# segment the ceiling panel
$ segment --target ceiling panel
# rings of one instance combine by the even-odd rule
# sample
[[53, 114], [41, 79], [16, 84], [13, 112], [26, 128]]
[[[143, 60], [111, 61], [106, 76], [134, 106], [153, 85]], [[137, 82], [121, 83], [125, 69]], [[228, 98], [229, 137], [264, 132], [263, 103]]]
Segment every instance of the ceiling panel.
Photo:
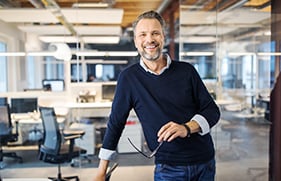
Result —
[[83, 35], [120, 35], [122, 34], [122, 30], [121, 26], [74, 26], [74, 28], [77, 32], [78, 34]]
[[8, 22], [26, 22], [31, 23], [35, 22], [50, 23], [56, 23], [60, 22], [58, 20], [49, 10], [45, 9], [30, 9], [24, 8], [26, 9], [0, 9], [0, 17], [3, 21]]
[[245, 9], [237, 9], [232, 11], [226, 12], [222, 12], [218, 14], [218, 21], [221, 22], [228, 24], [253, 24], [258, 23], [266, 19], [270, 18], [271, 14], [270, 12], [264, 12], [256, 11]]
[[219, 28], [215, 26], [200, 26], [196, 27], [181, 27], [180, 32], [181, 30], [181, 36], [198, 35], [215, 35], [223, 35], [236, 30], [238, 28], [236, 27], [221, 27]]
[[183, 25], [194, 25], [217, 24], [215, 23], [222, 24], [246, 24], [244, 23], [250, 24], [254, 24], [264, 20], [270, 18], [270, 12], [251, 11], [246, 9], [238, 9], [232, 11], [226, 12], [222, 12], [218, 13], [214, 12], [196, 11], [181, 11], [180, 16], [180, 23]]
[[68, 22], [73, 23], [80, 23], [99, 24], [120, 24], [122, 23], [123, 13], [124, 13], [123, 9], [61, 9], [62, 14], [64, 15]]
[[57, 42], [73, 43], [82, 42], [79, 40], [81, 40], [85, 43], [103, 44], [115, 44], [119, 43], [120, 39], [120, 37], [118, 36], [83, 36], [79, 38], [74, 36], [40, 36], [39, 39], [44, 42], [46, 43]]
[[[67, 28], [61, 25], [19, 25], [18, 28], [23, 31], [27, 33], [31, 33], [41, 35], [69, 35], [71, 34]], [[93, 26], [95, 25], [88, 26], [84, 26], [80, 25], [78, 26], [74, 26], [74, 28], [79, 35], [92, 35], [96, 36], [101, 35], [120, 35], [122, 34], [122, 30], [120, 26], [112, 26], [114, 25], [108, 26]]]
[[61, 25], [28, 25], [19, 25], [18, 28], [24, 32], [28, 33], [32, 33], [40, 35], [69, 35], [71, 34], [67, 28]]

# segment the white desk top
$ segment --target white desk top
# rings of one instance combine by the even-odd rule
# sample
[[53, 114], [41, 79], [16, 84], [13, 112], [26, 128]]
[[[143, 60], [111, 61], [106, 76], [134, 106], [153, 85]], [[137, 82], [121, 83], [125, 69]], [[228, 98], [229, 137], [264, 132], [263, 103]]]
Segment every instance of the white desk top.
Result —
[[214, 101], [219, 105], [224, 105], [235, 104], [240, 103], [238, 101], [234, 100], [223, 99], [219, 99]]
[[[23, 119], [17, 119], [18, 123], [21, 124], [42, 124], [42, 120], [39, 118], [40, 119], [25, 118]], [[58, 123], [62, 123], [67, 119], [60, 117], [58, 118], [57, 119]], [[13, 122], [16, 120], [12, 120]]]
[[70, 108], [111, 108], [112, 102], [97, 102], [85, 103], [81, 103], [74, 102], [70, 103], [67, 103], [65, 106], [65, 107]]

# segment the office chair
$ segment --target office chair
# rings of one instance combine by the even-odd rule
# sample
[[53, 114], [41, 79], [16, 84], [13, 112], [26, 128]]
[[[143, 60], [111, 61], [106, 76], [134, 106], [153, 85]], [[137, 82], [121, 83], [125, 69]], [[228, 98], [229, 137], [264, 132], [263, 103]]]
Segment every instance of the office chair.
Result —
[[9, 142], [16, 142], [18, 139], [18, 125], [16, 122], [16, 131], [17, 132], [13, 133], [13, 127], [10, 114], [10, 109], [9, 104], [4, 104], [6, 105], [0, 105], [0, 168], [4, 168], [5, 164], [3, 164], [3, 158], [6, 157], [14, 158], [20, 162], [21, 164], [22, 162], [22, 157], [18, 156], [15, 152], [3, 152], [2, 146], [4, 146], [8, 145]]
[[75, 139], [80, 138], [84, 135], [84, 132], [80, 130], [67, 130], [69, 131], [63, 130], [61, 131], [58, 124], [55, 113], [54, 108], [50, 107], [39, 107], [39, 112], [40, 110], [42, 120], [44, 133], [43, 134], [43, 140], [40, 146], [39, 151], [39, 159], [45, 162], [54, 164], [58, 164], [58, 173], [56, 178], [49, 177], [49, 179], [57, 181], [62, 181], [72, 179], [79, 181], [79, 177], [77, 176], [62, 177], [61, 168], [61, 164], [64, 163], [71, 162], [73, 158], [79, 157], [80, 154], [85, 154], [87, 150], [84, 150], [79, 147], [75, 146]]

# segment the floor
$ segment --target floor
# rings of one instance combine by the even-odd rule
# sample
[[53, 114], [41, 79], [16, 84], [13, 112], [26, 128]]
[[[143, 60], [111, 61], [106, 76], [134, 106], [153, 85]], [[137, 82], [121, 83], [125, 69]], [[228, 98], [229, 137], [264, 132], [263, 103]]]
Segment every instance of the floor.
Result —
[[[215, 142], [216, 150], [217, 172], [216, 177], [216, 181], [264, 181], [268, 180], [268, 167], [269, 133], [270, 123], [263, 118], [263, 116], [255, 117], [241, 116], [241, 112], [233, 112], [222, 110], [222, 114], [220, 122], [213, 128], [211, 133]], [[57, 168], [53, 165], [40, 162], [37, 158], [37, 149], [25, 149], [27, 150], [16, 151], [25, 158], [23, 163], [17, 163], [10, 159], [5, 160], [6, 166], [0, 170], [0, 174], [4, 181], [5, 181], [5, 178], [44, 178], [56, 175]], [[114, 181], [126, 180], [135, 181], [153, 181], [153, 161], [145, 158], [138, 154], [131, 153], [129, 154], [120, 154], [117, 159], [119, 165], [112, 175], [111, 180]], [[76, 162], [75, 167], [72, 167], [68, 164], [63, 165], [62, 169], [63, 175], [71, 175], [75, 174], [79, 175], [81, 181], [92, 181], [97, 168], [98, 162], [97, 156], [93, 155], [91, 163], [85, 162]]]

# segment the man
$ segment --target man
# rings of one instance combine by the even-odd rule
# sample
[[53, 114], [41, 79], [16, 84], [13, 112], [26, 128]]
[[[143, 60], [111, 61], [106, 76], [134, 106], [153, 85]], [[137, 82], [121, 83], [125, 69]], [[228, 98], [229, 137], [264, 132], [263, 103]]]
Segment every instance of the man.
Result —
[[101, 160], [96, 174], [95, 181], [104, 181], [105, 173], [109, 163], [113, 156], [130, 110], [134, 109], [142, 126], [147, 143], [150, 149], [153, 150], [162, 142], [163, 142], [155, 154], [155, 164], [154, 181], [190, 181], [213, 181], [215, 176], [215, 161], [214, 157], [215, 153], [212, 139], [210, 135], [210, 128], [214, 126], [218, 121], [220, 116], [220, 112], [218, 107], [213, 100], [193, 66], [184, 62], [172, 61], [168, 55], [162, 53], [165, 40], [165, 23], [161, 16], [156, 12], [152, 11], [148, 11], [139, 16], [133, 24], [134, 36], [135, 45], [141, 57], [139, 63], [131, 66], [120, 73], [107, 129], [99, 156]]

